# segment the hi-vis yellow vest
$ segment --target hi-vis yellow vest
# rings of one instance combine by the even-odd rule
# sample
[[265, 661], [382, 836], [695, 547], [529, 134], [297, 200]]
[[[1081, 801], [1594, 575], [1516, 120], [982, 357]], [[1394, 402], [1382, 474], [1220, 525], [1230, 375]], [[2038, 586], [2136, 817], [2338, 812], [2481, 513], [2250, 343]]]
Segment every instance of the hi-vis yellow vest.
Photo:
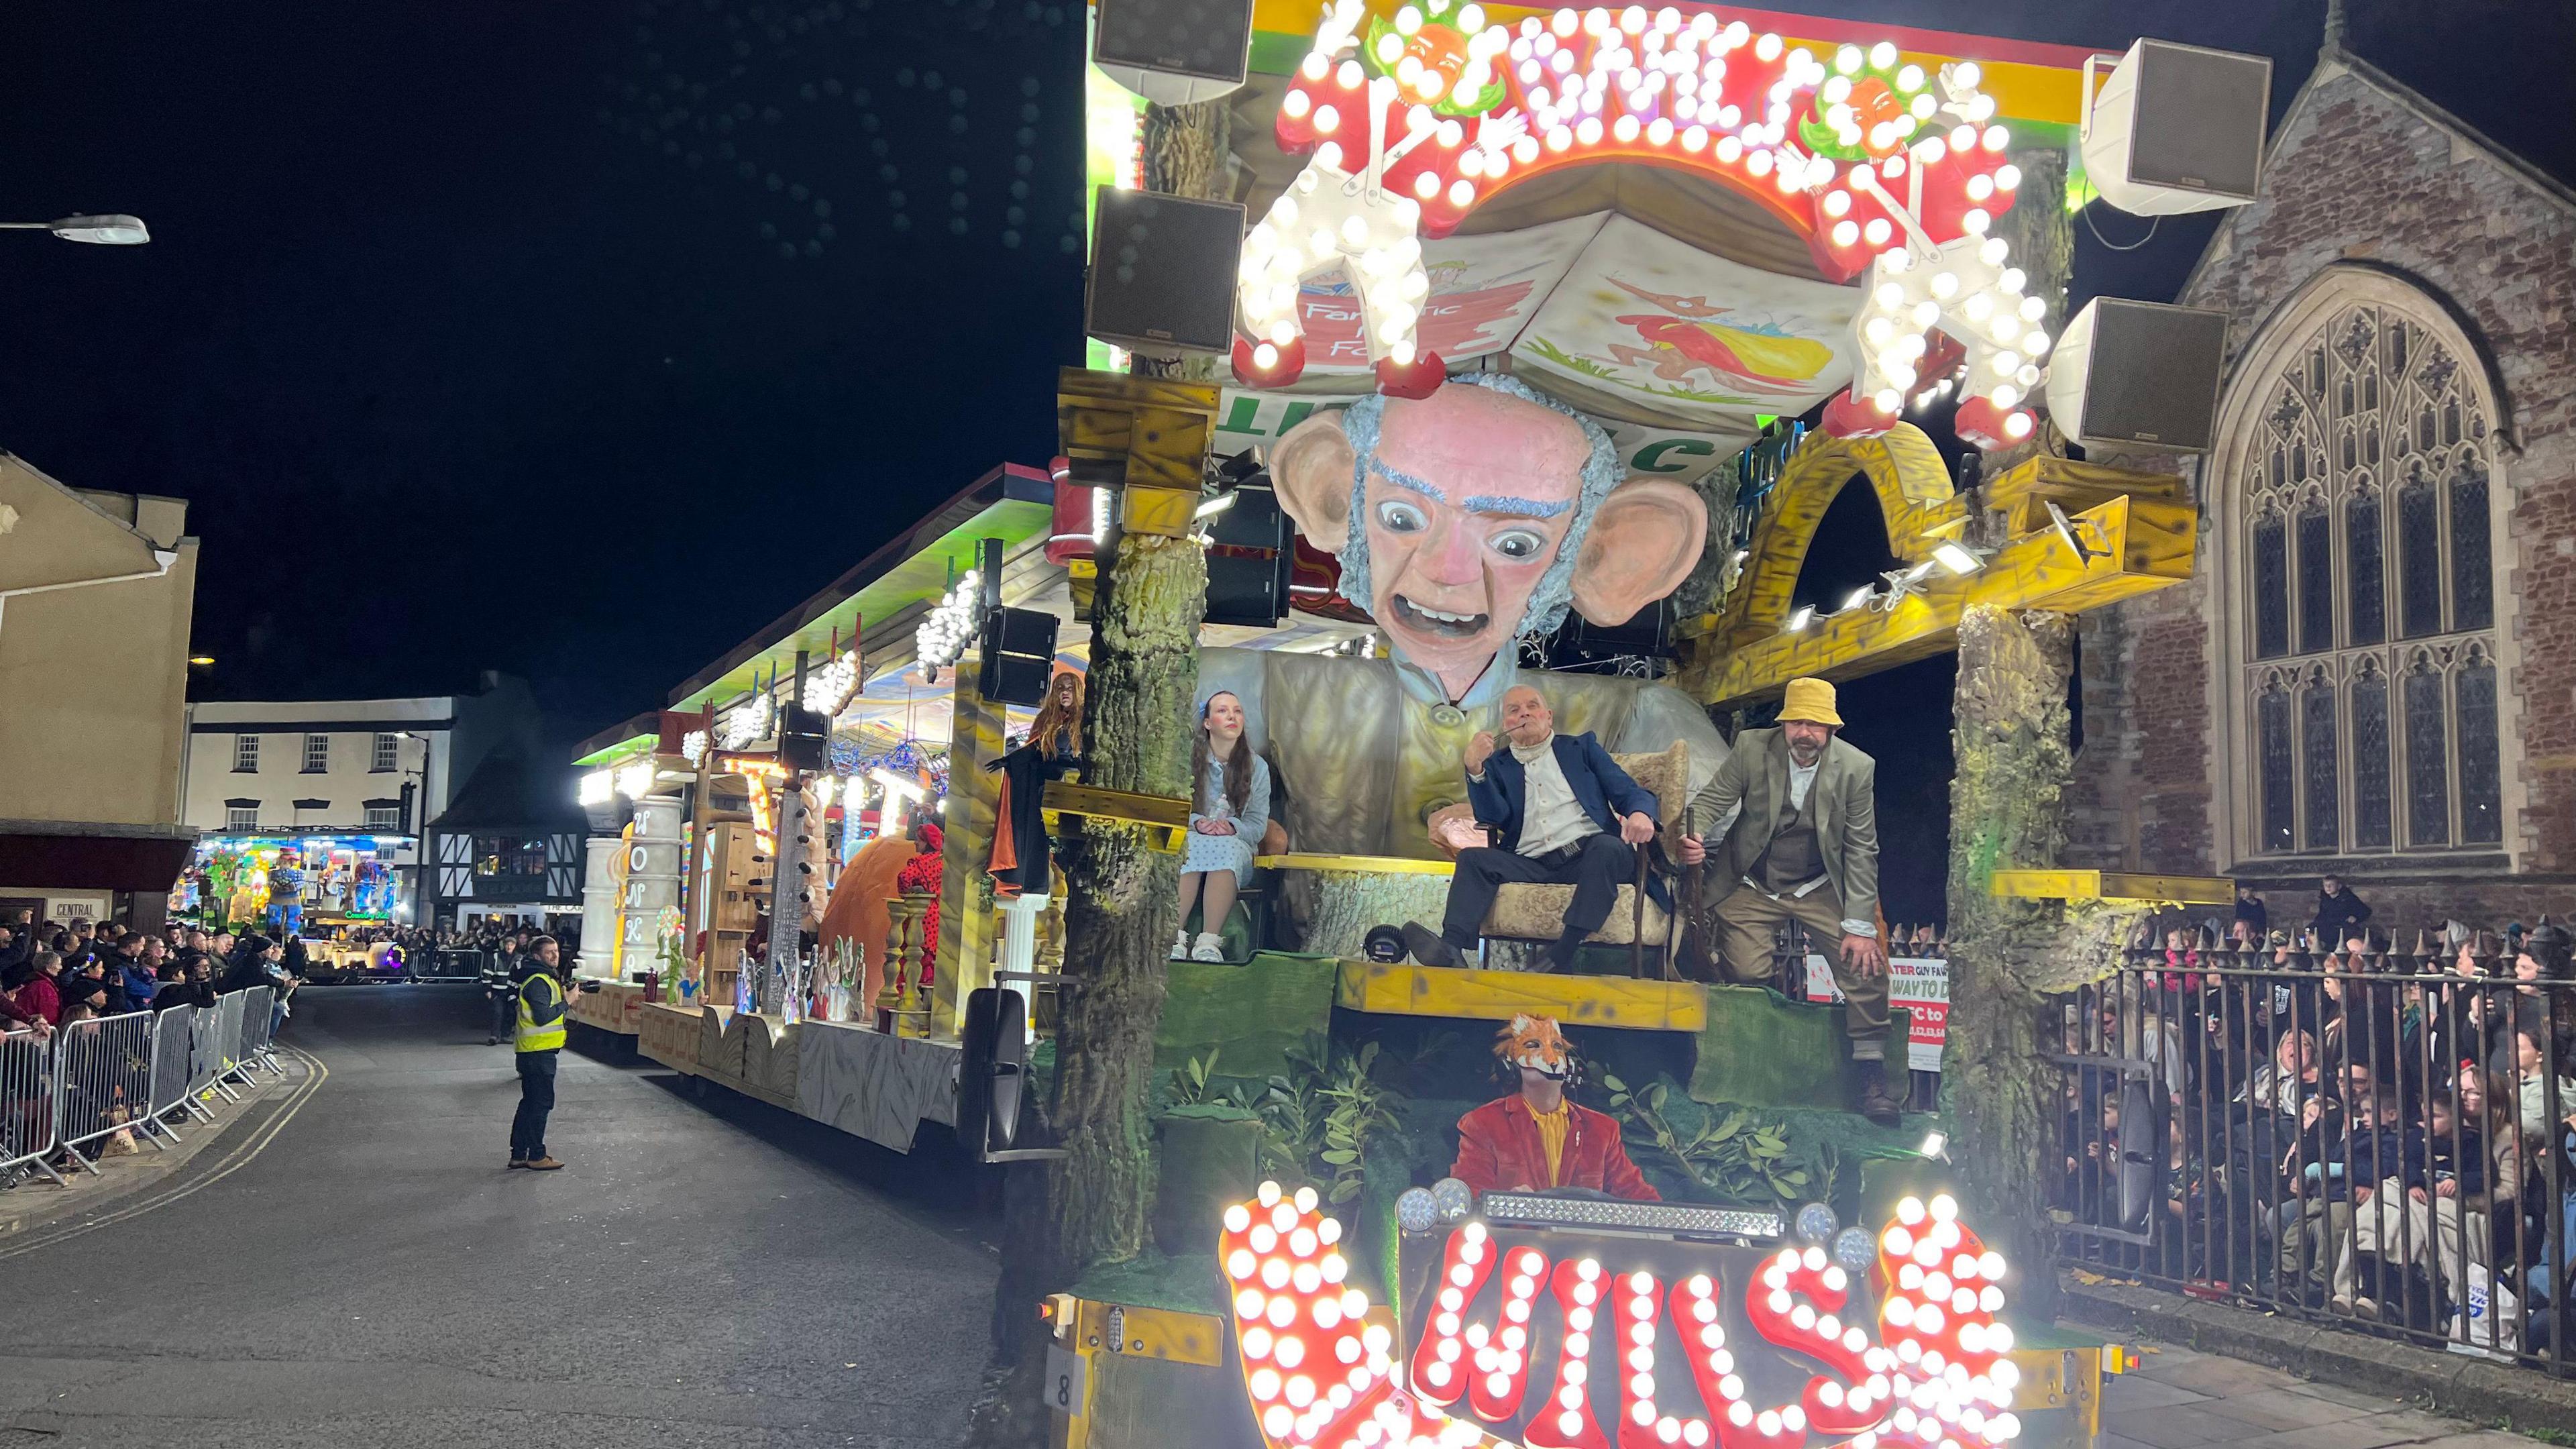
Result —
[[515, 1051], [521, 1053], [561, 1049], [565, 1044], [567, 1036], [566, 1017], [560, 1015], [549, 1025], [539, 1027], [533, 1019], [530, 994], [533, 989], [539, 1002], [554, 1005], [562, 1004], [562, 987], [549, 975], [539, 972], [530, 976], [522, 985], [518, 994]]

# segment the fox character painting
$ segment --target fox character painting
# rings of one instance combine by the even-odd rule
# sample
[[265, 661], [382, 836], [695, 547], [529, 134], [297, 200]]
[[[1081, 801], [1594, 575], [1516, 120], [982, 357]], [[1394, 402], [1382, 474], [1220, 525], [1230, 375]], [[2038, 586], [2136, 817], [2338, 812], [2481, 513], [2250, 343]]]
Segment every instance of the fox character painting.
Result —
[[1648, 369], [1665, 382], [1688, 383], [1693, 372], [1704, 371], [1720, 386], [1804, 396], [1813, 390], [1815, 378], [1834, 362], [1834, 350], [1825, 343], [1768, 328], [1722, 324], [1713, 319], [1729, 314], [1732, 309], [1710, 305], [1705, 297], [1683, 297], [1650, 292], [1614, 278], [1612, 283], [1634, 296], [1664, 309], [1669, 315], [1635, 314], [1616, 316], [1615, 322], [1633, 328], [1646, 348], [1614, 343], [1609, 350], [1621, 364]]
[[1502, 1069], [1518, 1076], [1519, 1091], [1467, 1113], [1459, 1122], [1460, 1145], [1451, 1173], [1479, 1192], [1579, 1188], [1635, 1200], [1660, 1200], [1624, 1150], [1620, 1126], [1613, 1118], [1569, 1101], [1563, 1091], [1575, 1073], [1573, 1050], [1554, 1018], [1517, 1015], [1499, 1033], [1493, 1050]]

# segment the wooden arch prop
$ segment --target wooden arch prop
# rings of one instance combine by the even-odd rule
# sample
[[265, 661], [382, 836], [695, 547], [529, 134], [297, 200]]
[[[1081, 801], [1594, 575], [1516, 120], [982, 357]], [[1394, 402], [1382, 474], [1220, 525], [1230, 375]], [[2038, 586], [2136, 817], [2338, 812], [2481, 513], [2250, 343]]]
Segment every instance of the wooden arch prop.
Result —
[[[2195, 514], [2180, 478], [2042, 456], [2025, 460], [1984, 485], [1981, 498], [1953, 493], [1946, 463], [1921, 430], [1901, 422], [1883, 435], [1861, 439], [1812, 433], [1776, 481], [1748, 543], [1746, 564], [1716, 611], [1691, 625], [1683, 686], [1705, 703], [1727, 707], [1776, 696], [1793, 677], [1855, 678], [1955, 648], [1959, 616], [1970, 603], [2076, 612], [2188, 579], [2195, 556]], [[1871, 603], [1815, 616], [1793, 630], [1792, 595], [1819, 523], [1835, 498], [1855, 478], [1866, 479], [1877, 497], [1904, 587], [1883, 589]], [[2003, 543], [1962, 576], [1935, 556], [1946, 544], [1964, 544], [1975, 506], [2004, 512]], [[2049, 503], [2067, 516], [2068, 528], [2061, 533]]]

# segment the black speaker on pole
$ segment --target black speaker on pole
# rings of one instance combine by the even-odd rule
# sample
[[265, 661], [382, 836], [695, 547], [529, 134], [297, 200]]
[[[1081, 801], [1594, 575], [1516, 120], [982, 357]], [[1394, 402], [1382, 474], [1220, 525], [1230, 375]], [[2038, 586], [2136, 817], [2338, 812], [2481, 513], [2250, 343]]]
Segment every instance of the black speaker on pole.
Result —
[[1276, 627], [1289, 611], [1289, 588], [1294, 566], [1293, 524], [1280, 506], [1273, 487], [1266, 481], [1239, 485], [1225, 495], [1234, 501], [1209, 521], [1207, 605], [1204, 617], [1206, 623], [1262, 628]]
[[1042, 704], [1053, 668], [1058, 619], [1051, 612], [1000, 607], [986, 613], [979, 636], [980, 662], [978, 688], [988, 701], [1031, 708]]
[[1253, 0], [1097, 0], [1092, 59], [1109, 79], [1153, 101], [1168, 105], [1190, 104], [1229, 93], [1245, 84], [1253, 25]]
[[2227, 315], [2221, 311], [2106, 297], [2093, 300], [2070, 322], [2053, 350], [2045, 387], [2050, 414], [2061, 433], [2087, 445], [2203, 453], [2212, 445], [2225, 348]]
[[827, 764], [830, 721], [821, 711], [798, 705], [789, 705], [782, 712], [778, 732], [778, 750], [780, 763], [789, 769], [812, 773], [822, 771]]
[[1036, 1140], [1041, 1134], [1023, 1131], [1023, 1114], [1027, 1105], [1026, 1002], [1018, 992], [1000, 987], [983, 987], [969, 993], [962, 1033], [956, 1130], [959, 1140], [978, 1160], [989, 1163], [1062, 1157], [1062, 1148]]
[[1227, 352], [1233, 341], [1234, 293], [1246, 220], [1244, 206], [1104, 187], [1097, 191], [1093, 251], [1087, 278], [1086, 331], [1092, 337], [1151, 356]]

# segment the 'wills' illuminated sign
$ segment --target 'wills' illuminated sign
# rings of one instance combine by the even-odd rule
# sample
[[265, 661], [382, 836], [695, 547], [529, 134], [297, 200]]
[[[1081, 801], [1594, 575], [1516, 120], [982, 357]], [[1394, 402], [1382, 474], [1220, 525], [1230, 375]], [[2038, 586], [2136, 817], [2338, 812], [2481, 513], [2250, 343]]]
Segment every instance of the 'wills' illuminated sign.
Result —
[[[1276, 1449], [1446, 1449], [1519, 1443], [1538, 1449], [1806, 1449], [1999, 1449], [2018, 1434], [2010, 1330], [1998, 1321], [2006, 1263], [1959, 1222], [1950, 1199], [1907, 1200], [1881, 1235], [1867, 1283], [1856, 1282], [1818, 1246], [1761, 1251], [1491, 1230], [1471, 1219], [1451, 1231], [1409, 1352], [1399, 1358], [1391, 1331], [1368, 1320], [1368, 1297], [1346, 1285], [1338, 1222], [1320, 1214], [1310, 1189], [1289, 1198], [1267, 1183], [1255, 1201], [1228, 1208], [1221, 1248], [1247, 1391], [1266, 1443]], [[1817, 1369], [1784, 1403], [1760, 1403], [1760, 1380], [1777, 1381], [1787, 1354]], [[1581, 1248], [1590, 1241], [1641, 1260], [1611, 1265]], [[1729, 1339], [1730, 1321], [1758, 1344]]]

